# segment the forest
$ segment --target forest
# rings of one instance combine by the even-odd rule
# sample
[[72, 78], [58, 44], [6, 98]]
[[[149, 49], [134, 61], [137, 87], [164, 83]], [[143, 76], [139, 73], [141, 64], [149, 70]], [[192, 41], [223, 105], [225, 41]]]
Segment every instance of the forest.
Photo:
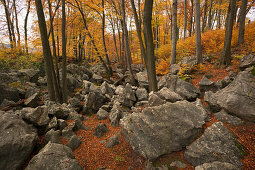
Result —
[[42, 169], [57, 170], [68, 169], [73, 170], [88, 169], [153, 170], [184, 169], [206, 170], [228, 169], [255, 169], [255, 0], [0, 0], [0, 169], [7, 170], [13, 169], [28, 170]]

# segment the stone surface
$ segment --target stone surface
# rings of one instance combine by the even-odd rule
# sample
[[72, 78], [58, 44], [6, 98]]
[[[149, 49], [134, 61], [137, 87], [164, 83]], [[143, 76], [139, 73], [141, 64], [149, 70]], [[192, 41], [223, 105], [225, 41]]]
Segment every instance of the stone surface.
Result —
[[249, 54], [245, 56], [244, 56], [239, 63], [239, 67], [241, 70], [245, 70], [244, 69], [249, 67], [253, 65], [255, 65], [255, 56], [253, 54]]
[[214, 82], [210, 80], [205, 76], [203, 76], [203, 77], [199, 83], [198, 86], [199, 84], [199, 89], [202, 91], [211, 91], [216, 92], [218, 89]]
[[119, 135], [116, 135], [116, 134], [110, 138], [106, 143], [105, 146], [108, 148], [112, 148], [114, 146], [119, 144], [120, 143], [120, 139]]
[[17, 89], [11, 88], [7, 86], [3, 85], [0, 84], [0, 103], [2, 103], [4, 99], [10, 100], [16, 102], [19, 100], [19, 93]]
[[144, 108], [141, 113], [135, 112], [124, 117], [121, 121], [121, 132], [126, 141], [132, 146], [134, 150], [146, 158], [150, 159], [154, 159], [164, 154], [170, 153], [172, 152], [181, 150], [185, 146], [189, 145], [202, 131], [202, 126], [205, 122], [208, 115], [206, 111], [200, 107], [187, 101], [179, 101], [175, 103], [167, 103], [159, 106]]
[[241, 170], [240, 166], [239, 168], [236, 166], [230, 163], [217, 161], [215, 161], [210, 163], [205, 163], [201, 165], [195, 167], [195, 170]]
[[33, 107], [34, 108], [38, 106], [40, 104], [38, 104], [40, 100], [40, 94], [38, 93], [36, 93], [34, 94], [25, 100], [24, 104], [29, 107]]
[[72, 170], [83, 170], [83, 169], [75, 158], [70, 148], [61, 144], [58, 144], [49, 142], [37, 155], [32, 158], [25, 170], [54, 170], [61, 170], [65, 169]]
[[166, 101], [160, 98], [157, 93], [152, 92], [149, 94], [148, 105], [151, 106], [158, 106], [163, 104], [167, 102]]
[[1, 109], [9, 105], [12, 105], [16, 103], [13, 101], [9, 101], [11, 100], [4, 99], [0, 105], [0, 109]]
[[99, 138], [109, 131], [106, 125], [104, 124], [99, 124], [95, 129], [94, 136], [95, 136]]
[[60, 140], [60, 131], [58, 130], [54, 130], [52, 129], [46, 133], [45, 136], [44, 141], [46, 145], [48, 142], [55, 143], [61, 143]]
[[113, 96], [114, 92], [114, 91], [111, 87], [107, 82], [104, 82], [100, 87], [100, 89], [103, 95], [104, 93], [104, 95], [107, 94], [111, 97]]
[[136, 101], [135, 92], [133, 90], [131, 85], [127, 83], [125, 87], [121, 86], [118, 86], [115, 92], [118, 96], [117, 97], [119, 102], [123, 105], [128, 107], [132, 107]]
[[69, 102], [71, 106], [72, 107], [78, 112], [81, 110], [82, 106], [81, 102], [78, 98], [72, 97], [74, 98], [70, 98]]
[[79, 138], [75, 135], [73, 135], [68, 142], [66, 146], [70, 147], [73, 151], [74, 150], [78, 148], [80, 146], [81, 142]]
[[28, 158], [32, 152], [33, 149], [36, 143], [37, 137], [38, 139], [37, 130], [30, 125], [28, 125], [21, 119], [17, 116], [13, 114], [6, 113], [4, 114], [0, 114], [0, 169], [6, 170], [17, 169]]
[[121, 114], [123, 114], [121, 109], [120, 108], [120, 104], [121, 103], [117, 102], [113, 105], [113, 107], [109, 115], [109, 119], [110, 119], [112, 125], [116, 127], [120, 124], [119, 123], [120, 119], [124, 116]]
[[144, 88], [138, 88], [136, 91], [136, 96], [138, 100], [139, 101], [143, 101], [148, 100], [148, 93], [146, 89]]
[[222, 122], [226, 122], [234, 126], [236, 126], [242, 124], [242, 120], [240, 118], [233, 116], [229, 114], [224, 110], [220, 110], [222, 111], [215, 113], [215, 117]]
[[23, 81], [27, 81], [35, 83], [38, 81], [39, 75], [40, 70], [39, 72], [39, 70], [29, 69], [22, 69], [17, 72], [19, 78]]
[[188, 149], [184, 152], [184, 156], [186, 160], [194, 166], [197, 166], [206, 163], [217, 161], [227, 162], [232, 164], [240, 168], [242, 164], [240, 160], [243, 156], [237, 145], [241, 145], [236, 142], [233, 135], [234, 134], [231, 134], [223, 124], [222, 122], [216, 122], [211, 126], [206, 129], [202, 136], [195, 141], [190, 145], [185, 148]]
[[167, 102], [171, 102], [175, 103], [174, 102], [183, 100], [183, 99], [180, 95], [176, 93], [172, 90], [169, 89], [165, 87], [164, 87], [159, 91], [157, 93], [161, 99], [162, 98], [164, 100], [169, 101]]
[[73, 111], [74, 113], [75, 111], [69, 108], [68, 108], [66, 104], [62, 104], [62, 105], [52, 102], [50, 102], [46, 104], [47, 106], [46, 111], [48, 115], [56, 116], [59, 119], [67, 119], [69, 115], [69, 113]]
[[220, 107], [221, 108], [234, 115], [248, 121], [252, 121], [255, 122], [255, 111], [254, 113], [255, 107], [255, 76], [251, 74], [249, 70], [245, 70], [247, 71], [239, 72], [239, 73], [233, 82], [226, 87], [220, 90], [215, 93], [207, 93], [205, 96], [205, 101], [215, 110], [220, 110]]
[[171, 73], [169, 74], [176, 75], [179, 71], [179, 65], [177, 64], [171, 64], [169, 72]]
[[98, 112], [97, 111], [97, 116], [98, 120], [103, 120], [108, 118], [109, 113], [106, 111], [100, 108]]
[[170, 166], [180, 168], [186, 168], [186, 164], [180, 161], [175, 161], [171, 163]]
[[85, 103], [83, 107], [83, 114], [92, 113], [97, 113], [97, 112], [102, 105], [103, 105], [106, 100], [106, 99], [101, 93], [97, 92], [89, 92], [88, 96], [86, 98]]

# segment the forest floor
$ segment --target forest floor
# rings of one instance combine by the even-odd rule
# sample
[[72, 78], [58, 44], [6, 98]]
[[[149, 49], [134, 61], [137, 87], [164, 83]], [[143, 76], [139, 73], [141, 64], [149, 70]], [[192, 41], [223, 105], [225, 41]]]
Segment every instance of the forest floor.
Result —
[[[74, 152], [75, 157], [83, 167], [87, 170], [92, 170], [102, 168], [117, 169], [126, 170], [131, 169], [140, 170], [145, 169], [146, 164], [146, 160], [142, 157], [135, 153], [131, 147], [124, 139], [120, 134], [120, 144], [115, 146], [112, 148], [106, 148], [105, 144], [107, 140], [115, 134], [120, 132], [120, 127], [115, 127], [111, 125], [109, 119], [103, 120], [98, 120], [95, 114], [92, 115], [88, 116], [88, 119], [84, 123], [89, 129], [88, 131], [80, 130], [76, 132], [76, 135], [81, 138], [82, 143]], [[238, 141], [244, 146], [246, 154], [242, 160], [243, 164], [243, 169], [248, 170], [255, 169], [255, 124], [245, 123], [239, 126], [231, 126], [230, 124], [224, 123], [229, 130], [236, 135]], [[234, 59], [230, 69], [220, 67], [214, 64], [206, 63], [205, 69], [196, 72], [192, 74], [193, 77], [192, 82], [194, 86], [198, 88], [198, 84], [204, 75], [208, 74], [212, 75], [211, 76], [210, 80], [216, 81], [225, 77], [229, 75], [229, 71], [238, 72], [238, 60]], [[194, 169], [185, 159], [183, 155], [183, 151], [173, 153], [164, 155], [153, 161], [153, 165], [156, 166], [165, 165], [169, 166], [171, 162], [176, 161], [180, 161], [186, 164], [186, 168], [178, 168], [181, 169], [186, 169], [184, 170]], [[93, 135], [94, 129], [100, 122], [106, 124], [109, 130], [104, 136], [98, 138]], [[203, 128], [205, 129], [211, 126], [215, 122], [220, 121], [215, 118], [211, 112], [210, 121], [205, 124]], [[61, 140], [62, 144], [66, 144], [68, 141]], [[171, 168], [174, 169], [179, 169], [177, 168]]]

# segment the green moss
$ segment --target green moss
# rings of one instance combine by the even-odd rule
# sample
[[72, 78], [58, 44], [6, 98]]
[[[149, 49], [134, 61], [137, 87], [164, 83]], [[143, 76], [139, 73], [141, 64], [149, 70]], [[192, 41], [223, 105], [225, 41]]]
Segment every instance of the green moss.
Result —
[[252, 70], [251, 71], [252, 75], [255, 76], [255, 65], [254, 65]]
[[236, 147], [238, 148], [243, 156], [246, 156], [247, 154], [245, 150], [243, 145], [241, 143], [237, 142], [235, 142]]

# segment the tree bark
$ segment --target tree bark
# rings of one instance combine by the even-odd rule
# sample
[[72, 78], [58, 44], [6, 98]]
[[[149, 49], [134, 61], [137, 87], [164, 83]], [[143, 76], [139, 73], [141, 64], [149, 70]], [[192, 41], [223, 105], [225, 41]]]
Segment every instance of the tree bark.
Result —
[[195, 34], [196, 46], [196, 50], [197, 64], [203, 63], [202, 62], [202, 56], [201, 41], [201, 37], [200, 22], [200, 0], [195, 0]]
[[20, 35], [19, 26], [18, 17], [16, 5], [16, 0], [13, 0], [14, 13], [15, 15], [16, 29], [18, 38], [17, 43], [18, 43], [18, 47], [20, 47], [20, 40], [21, 42]]
[[245, 25], [246, 12], [247, 4], [247, 0], [242, 0], [242, 3], [240, 11], [239, 27], [238, 42], [239, 45], [244, 43], [244, 39]]
[[64, 103], [68, 102], [67, 101], [68, 96], [67, 95], [67, 80], [66, 76], [67, 78], [66, 67], [66, 22], [65, 5], [65, 0], [62, 0], [62, 98]]
[[31, 0], [28, 0], [27, 10], [24, 22], [24, 32], [25, 38], [24, 36], [25, 44], [25, 50], [28, 55], [28, 43], [27, 40], [28, 40], [27, 36], [28, 38], [27, 33], [27, 27], [28, 17], [30, 12]]
[[204, 14], [203, 18], [202, 22], [203, 20], [202, 25], [202, 32], [204, 32], [205, 26], [206, 28], [207, 16], [207, 1], [209, 0], [205, 0], [204, 10]]
[[154, 91], [154, 92], [158, 91], [156, 75], [155, 62], [154, 49], [153, 38], [152, 27], [151, 22], [152, 18], [153, 0], [145, 0], [144, 9], [143, 27], [145, 43], [146, 47], [146, 55], [145, 53], [146, 58], [145, 62], [146, 62], [147, 73], [149, 85], [149, 91]]
[[209, 13], [208, 22], [207, 29], [210, 30], [212, 29], [212, 12], [213, 0], [211, 0], [210, 4]]
[[187, 0], [185, 0], [184, 3], [184, 41], [186, 39], [186, 35], [187, 25]]
[[171, 32], [172, 36], [172, 40], [171, 47], [172, 47], [171, 50], [172, 48], [171, 53], [171, 63], [170, 63], [171, 65], [176, 63], [176, 52], [177, 36], [177, 0], [173, 0], [172, 11], [172, 34]]
[[[221, 27], [221, 9], [218, 9], [218, 13], [217, 24], [217, 28], [220, 29]], [[219, 0], [219, 5], [223, 4], [222, 3], [222, 0]]]
[[223, 65], [227, 65], [231, 64], [231, 41], [232, 37], [233, 25], [235, 17], [236, 5], [236, 0], [230, 0], [228, 10], [226, 22], [225, 37], [224, 44], [223, 53], [220, 60], [220, 64]]
[[192, 32], [193, 18], [193, 14], [194, 4], [194, 0], [191, 0], [191, 11], [190, 24], [189, 36], [191, 37], [192, 36]]
[[47, 82], [47, 86], [50, 100], [53, 101], [55, 101], [55, 94], [53, 82], [52, 66], [51, 61], [52, 61], [52, 57], [51, 52], [47, 35], [47, 29], [44, 15], [43, 10], [42, 4], [41, 0], [35, 0], [36, 8], [38, 19], [39, 26], [40, 30], [41, 39], [43, 48], [43, 53], [45, 62], [45, 66]]

